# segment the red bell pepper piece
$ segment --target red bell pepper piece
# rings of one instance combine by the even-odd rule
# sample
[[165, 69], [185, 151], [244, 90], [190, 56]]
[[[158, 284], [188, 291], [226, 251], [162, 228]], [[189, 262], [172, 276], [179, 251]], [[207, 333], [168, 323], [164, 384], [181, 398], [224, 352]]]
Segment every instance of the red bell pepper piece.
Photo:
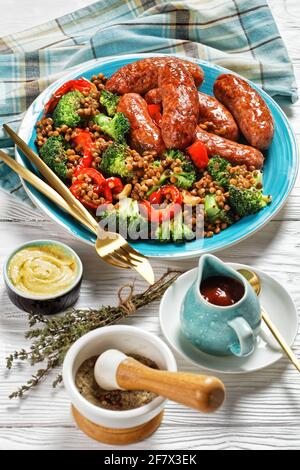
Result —
[[170, 195], [173, 203], [174, 202], [180, 204], [182, 204], [182, 195], [180, 191], [176, 186], [172, 185], [165, 185], [160, 188], [152, 193], [149, 198], [149, 201], [153, 204], [161, 204], [163, 201], [165, 196]]
[[80, 172], [79, 171], [79, 175], [85, 175], [92, 179], [92, 183], [97, 185], [99, 186], [103, 184], [106, 181], [103, 175], [97, 170], [93, 168], [82, 168]]
[[196, 140], [192, 145], [186, 148], [187, 151], [196, 167], [201, 170], [204, 170], [207, 166], [209, 161], [207, 149], [205, 145], [205, 144], [198, 140]]
[[161, 105], [159, 104], [148, 104], [148, 111], [151, 117], [152, 117], [156, 116], [154, 115], [161, 112]]
[[151, 117], [159, 127], [161, 124], [162, 117], [161, 110], [161, 105], [159, 104], [148, 104], [147, 107], [148, 107], [148, 111]]
[[106, 180], [96, 189], [99, 189], [99, 195], [102, 195], [105, 200], [104, 204], [109, 203], [111, 203], [113, 199], [112, 194], [111, 188], [108, 185]]
[[[101, 196], [105, 198], [105, 203], [112, 203], [112, 192], [107, 182], [103, 176], [100, 172], [93, 168], [82, 168], [77, 176], [82, 175], [88, 176], [92, 180], [93, 190], [99, 197]], [[86, 201], [80, 194], [80, 190], [82, 186], [85, 182], [84, 180], [76, 179], [72, 184], [70, 188], [69, 188], [73, 195], [84, 205], [92, 210], [96, 210], [98, 206], [92, 201]]]
[[60, 87], [56, 90], [50, 99], [45, 106], [44, 115], [45, 115], [53, 111], [59, 100], [63, 95], [70, 91], [77, 90], [81, 92], [89, 92], [94, 85], [88, 80], [82, 77], [83, 78], [71, 80], [65, 83]]
[[70, 190], [73, 195], [86, 207], [93, 210], [96, 210], [98, 206], [94, 203], [92, 201], [88, 201], [84, 200], [85, 199], [81, 197], [80, 192], [83, 182], [79, 180], [77, 180], [71, 185]]
[[[141, 203], [146, 209], [149, 222], [162, 222], [174, 218], [175, 214], [179, 211], [183, 201], [182, 195], [178, 188], [172, 185], [167, 185], [162, 187], [158, 190], [152, 193], [150, 197], [149, 196], [149, 201], [145, 200]], [[160, 209], [153, 208], [152, 204], [161, 204], [167, 195], [170, 195], [172, 202], [164, 208]]]
[[76, 128], [74, 131], [75, 135], [72, 139], [72, 142], [77, 146], [81, 146], [82, 148], [83, 157], [80, 159], [78, 164], [74, 172], [73, 176], [77, 176], [80, 172], [82, 168], [90, 168], [93, 161], [93, 155], [92, 155], [94, 148], [94, 137], [92, 133], [86, 130]]
[[106, 179], [106, 183], [107, 182], [109, 188], [111, 189], [112, 193], [116, 194], [120, 193], [123, 189], [123, 185], [121, 179], [117, 177], [110, 177]]

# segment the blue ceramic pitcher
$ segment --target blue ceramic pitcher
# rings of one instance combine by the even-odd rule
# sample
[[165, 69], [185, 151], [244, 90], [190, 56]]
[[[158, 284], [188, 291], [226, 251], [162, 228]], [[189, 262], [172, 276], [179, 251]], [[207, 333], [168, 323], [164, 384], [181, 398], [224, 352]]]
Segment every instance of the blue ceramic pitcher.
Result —
[[[202, 351], [209, 354], [221, 356], [233, 355], [243, 357], [250, 355], [254, 350], [256, 343], [256, 337], [259, 331], [261, 322], [260, 305], [254, 290], [242, 275], [213, 255], [205, 254], [199, 260], [198, 274], [195, 281], [188, 291], [181, 307], [181, 330], [184, 336], [196, 347]], [[201, 295], [200, 286], [202, 281], [213, 276], [223, 276], [230, 277], [241, 283], [244, 288], [244, 293], [242, 298], [235, 304], [228, 306], [220, 306], [210, 303]]]

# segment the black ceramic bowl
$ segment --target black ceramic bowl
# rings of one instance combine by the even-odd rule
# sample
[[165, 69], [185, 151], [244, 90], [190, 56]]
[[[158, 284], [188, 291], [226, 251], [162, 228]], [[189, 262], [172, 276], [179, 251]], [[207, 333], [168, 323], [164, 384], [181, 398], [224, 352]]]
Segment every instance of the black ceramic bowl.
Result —
[[[8, 257], [5, 262], [3, 270], [3, 276], [8, 295], [11, 301], [19, 308], [24, 311], [33, 313], [46, 315], [58, 313], [65, 310], [76, 302], [79, 296], [83, 270], [81, 260], [74, 250], [62, 243], [52, 240], [35, 240], [18, 246]], [[78, 266], [78, 273], [74, 282], [70, 287], [58, 295], [40, 296], [29, 296], [24, 292], [17, 290], [10, 280], [8, 274], [8, 266], [11, 259], [14, 255], [25, 247], [34, 246], [41, 246], [43, 245], [53, 245], [62, 249], [67, 253], [74, 257]]]

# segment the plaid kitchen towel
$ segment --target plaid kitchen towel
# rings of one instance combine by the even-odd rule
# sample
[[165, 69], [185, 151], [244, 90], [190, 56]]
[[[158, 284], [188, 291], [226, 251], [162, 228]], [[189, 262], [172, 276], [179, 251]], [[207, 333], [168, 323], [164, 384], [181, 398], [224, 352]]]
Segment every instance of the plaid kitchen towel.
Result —
[[[258, 84], [272, 96], [290, 103], [297, 101], [297, 91], [291, 62], [270, 10], [265, 0], [194, 0], [172, 1], [150, 0], [99, 0], [89, 6], [25, 31], [0, 38], [0, 124], [5, 122], [17, 129], [25, 111], [38, 94], [51, 83], [72, 67], [95, 58], [130, 53], [155, 52], [168, 54], [177, 53], [206, 60], [221, 65], [239, 73]], [[2, 163], [0, 167], [0, 186], [23, 200], [27, 199], [17, 176]], [[11, 142], [0, 130], [0, 147], [12, 153]]]

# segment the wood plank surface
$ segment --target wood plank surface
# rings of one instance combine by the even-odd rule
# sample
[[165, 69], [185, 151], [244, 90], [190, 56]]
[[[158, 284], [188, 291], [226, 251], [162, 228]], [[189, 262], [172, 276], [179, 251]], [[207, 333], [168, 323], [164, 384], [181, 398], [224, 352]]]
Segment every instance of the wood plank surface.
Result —
[[[172, 403], [168, 403], [162, 426], [151, 438], [126, 449], [300, 449], [300, 376], [288, 363], [286, 359], [282, 360], [266, 370], [243, 376], [221, 376], [227, 387], [227, 400], [223, 409], [214, 415], [206, 416]], [[26, 344], [23, 335], [26, 328], [26, 315], [14, 307], [7, 298], [1, 277], [0, 288], [0, 449], [110, 449], [108, 447], [92, 441], [76, 429], [70, 414], [69, 400], [63, 388], [53, 392], [49, 379], [34, 391], [21, 402], [8, 400], [9, 393], [26, 380], [32, 370], [26, 366], [20, 366], [9, 373], [5, 368], [5, 356]], [[67, 243], [77, 251], [84, 263], [84, 280], [78, 305], [91, 307], [116, 302], [116, 291], [121, 284], [137, 276], [121, 270], [116, 277], [116, 271], [95, 258], [92, 248], [71, 237], [65, 230], [52, 222], [41, 212], [16, 202], [13, 198], [0, 191], [0, 261], [1, 265], [9, 252], [19, 243], [38, 238], [53, 238]], [[236, 246], [218, 253], [223, 260], [250, 264], [265, 270], [286, 286], [299, 309], [300, 304], [300, 178], [286, 205], [263, 230]], [[1, 0], [0, 34], [15, 32], [92, 2], [88, 0], [73, 0], [72, 5], [56, 0], [44, 3], [33, 0], [22, 0], [24, 15], [18, 15], [19, 0]], [[270, 5], [293, 62], [298, 83], [300, 85], [300, 0], [269, 0]], [[158, 320], [158, 305], [157, 302], [128, 319], [128, 324], [137, 325], [161, 336]], [[179, 267], [184, 270], [195, 266], [197, 261], [173, 262], [154, 261], [157, 277], [169, 267]], [[300, 103], [284, 108], [300, 140]], [[177, 356], [179, 370], [200, 371]], [[295, 351], [300, 357], [300, 335], [295, 341]], [[145, 286], [141, 279], [137, 279], [136, 288], [141, 291]]]

